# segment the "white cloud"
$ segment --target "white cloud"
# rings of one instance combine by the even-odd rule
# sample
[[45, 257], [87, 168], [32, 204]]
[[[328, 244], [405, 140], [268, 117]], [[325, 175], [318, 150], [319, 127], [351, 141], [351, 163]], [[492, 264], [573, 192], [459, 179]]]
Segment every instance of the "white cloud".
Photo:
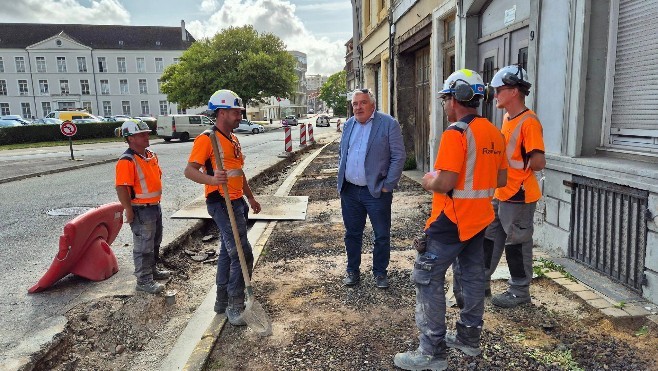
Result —
[[92, 24], [123, 24], [128, 25], [130, 22], [130, 15], [123, 5], [120, 4], [119, 0], [91, 0], [89, 6], [82, 5], [78, 0], [30, 0], [8, 1], [3, 1], [0, 21], [4, 22], [41, 23], [69, 23]]
[[297, 5], [297, 10], [316, 11], [344, 11], [348, 14], [351, 14], [352, 7], [350, 2], [344, 1], [338, 1], [336, 2], [329, 2], [317, 3], [309, 4]]
[[216, 10], [218, 6], [218, 1], [216, 0], [203, 0], [200, 5], [200, 9], [205, 12], [212, 12]]
[[314, 35], [307, 29], [299, 17], [295, 15], [296, 6], [285, 0], [225, 0], [221, 7], [206, 20], [194, 20], [188, 23], [187, 28], [195, 38], [210, 37], [227, 27], [236, 26], [252, 25], [260, 32], [270, 32], [281, 38], [287, 46], [287, 50], [296, 50], [307, 54], [307, 73], [329, 75], [339, 71], [343, 68], [345, 53], [344, 41], [331, 41], [327, 38]]

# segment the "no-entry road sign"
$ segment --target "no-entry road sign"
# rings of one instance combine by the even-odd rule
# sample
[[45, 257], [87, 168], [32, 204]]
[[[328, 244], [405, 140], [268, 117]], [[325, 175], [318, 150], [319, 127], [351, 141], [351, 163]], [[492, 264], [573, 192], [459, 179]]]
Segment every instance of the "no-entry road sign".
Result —
[[74, 136], [77, 132], [77, 128], [75, 124], [69, 121], [64, 121], [60, 126], [60, 130], [63, 135], [70, 137]]

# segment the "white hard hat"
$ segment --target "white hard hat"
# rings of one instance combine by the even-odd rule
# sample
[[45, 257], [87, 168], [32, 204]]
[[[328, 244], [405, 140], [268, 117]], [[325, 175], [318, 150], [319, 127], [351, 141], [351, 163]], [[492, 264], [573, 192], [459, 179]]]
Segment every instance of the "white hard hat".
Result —
[[443, 89], [438, 93], [441, 95], [452, 94], [458, 101], [468, 101], [477, 95], [484, 96], [485, 86], [482, 78], [477, 72], [467, 69], [461, 69], [451, 74], [444, 82]]
[[140, 120], [136, 119], [131, 119], [124, 121], [120, 129], [119, 136], [126, 137], [137, 134], [147, 132], [151, 133], [151, 130], [146, 123]]
[[528, 76], [525, 70], [519, 65], [511, 65], [502, 68], [496, 73], [492, 79], [490, 85], [495, 88], [500, 87], [504, 85], [511, 86], [518, 86], [526, 91], [533, 85], [527, 80], [529, 80]]
[[221, 90], [217, 90], [210, 98], [208, 104], [208, 110], [214, 111], [221, 108], [224, 109], [231, 109], [235, 108], [245, 110], [243, 106], [242, 99], [234, 92], [230, 90], [223, 89]]

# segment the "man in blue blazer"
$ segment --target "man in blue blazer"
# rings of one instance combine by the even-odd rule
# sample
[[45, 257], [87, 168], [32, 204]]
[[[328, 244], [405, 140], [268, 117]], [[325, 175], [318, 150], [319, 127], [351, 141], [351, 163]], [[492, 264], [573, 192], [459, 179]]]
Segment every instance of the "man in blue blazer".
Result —
[[344, 239], [347, 257], [346, 278], [342, 281], [347, 287], [360, 283], [360, 269], [363, 235], [367, 215], [374, 230], [373, 271], [377, 288], [388, 288], [387, 270], [390, 254], [391, 208], [394, 188], [398, 185], [403, 169], [406, 155], [400, 125], [393, 117], [375, 110], [375, 96], [367, 89], [358, 89], [353, 92], [352, 104], [355, 115], [345, 122], [340, 144], [338, 179], [338, 192], [340, 193], [342, 214], [346, 231]]

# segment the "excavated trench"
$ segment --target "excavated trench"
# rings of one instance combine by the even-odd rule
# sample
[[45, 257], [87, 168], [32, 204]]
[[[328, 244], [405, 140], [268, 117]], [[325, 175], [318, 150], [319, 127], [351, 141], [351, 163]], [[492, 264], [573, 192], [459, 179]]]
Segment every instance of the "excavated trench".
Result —
[[[168, 304], [164, 295], [154, 296], [142, 293], [131, 295], [109, 296], [77, 305], [67, 312], [68, 323], [64, 331], [56, 337], [49, 348], [33, 355], [31, 362], [24, 370], [68, 370], [83, 369], [106, 370], [112, 369], [149, 370], [157, 368], [166, 356], [193, 313], [199, 305], [214, 282], [216, 270], [214, 255], [217, 248], [217, 230], [212, 220], [204, 220], [202, 226], [175, 244], [171, 244], [164, 249], [160, 264], [175, 273], [167, 284], [167, 292], [175, 292], [175, 304]], [[272, 194], [300, 161], [318, 145], [311, 145], [274, 165], [250, 180], [250, 186], [260, 194]], [[201, 255], [208, 257], [200, 260]]]

